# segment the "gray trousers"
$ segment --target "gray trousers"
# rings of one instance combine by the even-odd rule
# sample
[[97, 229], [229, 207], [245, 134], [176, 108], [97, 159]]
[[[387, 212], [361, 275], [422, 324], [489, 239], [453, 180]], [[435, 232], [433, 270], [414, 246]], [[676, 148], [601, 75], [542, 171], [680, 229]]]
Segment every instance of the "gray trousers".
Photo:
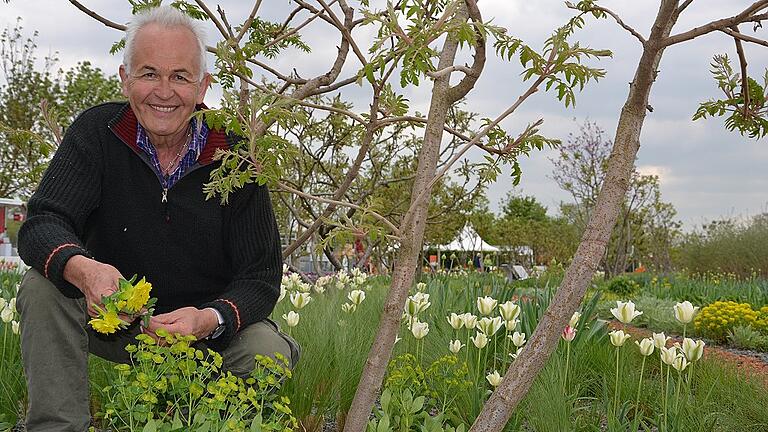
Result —
[[[114, 362], [130, 363], [129, 355], [124, 349], [127, 344], [136, 343], [134, 338], [139, 332], [138, 326], [131, 331], [120, 331], [108, 337], [97, 333], [87, 326], [88, 316], [84, 298], [68, 298], [36, 270], [30, 269], [22, 279], [17, 299], [17, 308], [20, 313], [21, 343], [22, 359], [28, 387], [28, 408], [26, 422], [27, 430], [31, 432], [82, 432], [87, 430], [90, 422], [89, 403], [88, 356], [89, 352]], [[269, 319], [254, 324], [238, 332], [228, 348], [221, 352], [223, 359], [223, 369], [241, 377], [247, 376], [254, 366], [254, 355], [259, 354], [273, 356], [277, 351], [289, 359], [292, 368], [298, 360], [299, 348], [295, 341], [280, 331], [275, 323]]]

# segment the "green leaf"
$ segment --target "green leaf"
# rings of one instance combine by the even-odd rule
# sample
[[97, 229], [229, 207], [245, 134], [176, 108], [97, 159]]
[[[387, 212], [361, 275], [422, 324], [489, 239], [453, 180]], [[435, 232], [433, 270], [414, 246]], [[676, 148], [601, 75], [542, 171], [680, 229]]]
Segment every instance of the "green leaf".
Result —
[[157, 430], [157, 425], [154, 419], [149, 419], [142, 430], [142, 432], [156, 432]]

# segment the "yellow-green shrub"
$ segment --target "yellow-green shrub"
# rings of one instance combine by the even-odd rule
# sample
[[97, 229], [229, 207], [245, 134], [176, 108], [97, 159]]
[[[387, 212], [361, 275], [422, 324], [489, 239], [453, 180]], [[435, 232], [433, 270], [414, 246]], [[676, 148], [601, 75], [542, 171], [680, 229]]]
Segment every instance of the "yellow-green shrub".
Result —
[[764, 332], [768, 331], [768, 307], [764, 307], [759, 311], [755, 311], [749, 303], [739, 303], [731, 301], [716, 301], [702, 309], [695, 318], [694, 323], [697, 330], [703, 335], [719, 341], [725, 341], [730, 330], [737, 326], [750, 326], [760, 331]]

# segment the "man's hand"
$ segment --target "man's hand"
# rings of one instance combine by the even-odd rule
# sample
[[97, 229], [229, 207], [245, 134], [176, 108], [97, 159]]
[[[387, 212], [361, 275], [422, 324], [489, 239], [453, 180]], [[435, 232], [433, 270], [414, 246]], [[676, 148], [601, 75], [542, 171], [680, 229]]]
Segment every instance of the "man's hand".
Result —
[[149, 325], [143, 329], [144, 333], [149, 335], [160, 342], [160, 338], [156, 335], [156, 331], [161, 328], [172, 334], [193, 335], [199, 340], [203, 339], [211, 334], [218, 326], [218, 321], [215, 313], [210, 310], [201, 310], [194, 307], [184, 307], [165, 314], [156, 315], [150, 318]]
[[[81, 290], [85, 296], [89, 316], [96, 317], [98, 314], [94, 306], [95, 304], [103, 308], [102, 297], [107, 296], [115, 292], [118, 288], [118, 281], [122, 276], [116, 268], [110, 265], [96, 261], [81, 255], [75, 255], [68, 260], [63, 273], [64, 279], [71, 283]], [[125, 321], [127, 317], [121, 316]]]

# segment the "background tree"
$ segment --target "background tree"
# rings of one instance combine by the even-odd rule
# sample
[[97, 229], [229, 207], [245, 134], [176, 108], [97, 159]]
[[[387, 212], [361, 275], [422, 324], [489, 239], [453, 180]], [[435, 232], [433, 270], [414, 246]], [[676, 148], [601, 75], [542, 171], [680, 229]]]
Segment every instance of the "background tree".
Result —
[[[628, 189], [601, 263], [607, 278], [631, 269], [643, 262], [653, 262], [668, 271], [670, 266], [669, 251], [679, 231], [680, 223], [674, 220], [676, 212], [672, 204], [662, 202], [658, 177], [639, 174], [634, 168]], [[552, 177], [560, 187], [571, 195], [574, 202], [561, 204], [561, 213], [578, 230], [579, 236], [586, 229], [586, 225], [593, 210], [606, 175], [608, 160], [613, 143], [604, 136], [604, 131], [596, 124], [587, 120], [580, 126], [578, 134], [570, 134], [565, 144], [558, 148], [558, 157], [551, 159], [555, 167]], [[662, 235], [669, 236], [666, 240]]]
[[0, 153], [2, 161], [0, 165], [0, 196], [26, 198], [30, 196], [40, 179], [53, 149], [61, 137], [61, 129], [69, 125], [82, 110], [101, 102], [121, 98], [119, 83], [115, 76], [107, 76], [86, 61], [69, 70], [53, 72], [57, 59], [55, 55], [42, 59], [42, 67], [38, 66], [35, 40], [37, 32], [31, 37], [25, 38], [20, 20], [13, 29], [5, 28], [0, 36], [0, 54], [4, 83], [0, 88]]

